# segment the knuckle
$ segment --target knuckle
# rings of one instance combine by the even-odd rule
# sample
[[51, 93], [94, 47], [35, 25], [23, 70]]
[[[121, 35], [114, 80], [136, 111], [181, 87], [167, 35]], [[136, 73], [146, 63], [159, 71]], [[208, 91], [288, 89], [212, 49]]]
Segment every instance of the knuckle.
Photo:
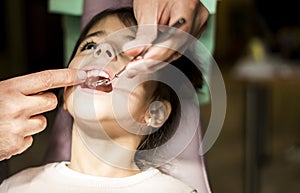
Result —
[[25, 144], [26, 148], [26, 149], [30, 146], [31, 146], [33, 142], [33, 138], [30, 134], [30, 136], [26, 136], [24, 139], [25, 142], [26, 140], [26, 146]]
[[10, 153], [11, 151], [10, 155], [14, 155], [21, 149], [21, 145], [23, 141], [23, 140], [19, 138], [15, 139], [17, 140], [11, 141], [10, 146], [11, 146]]
[[0, 87], [4, 89], [8, 89], [12, 87], [15, 87], [16, 83], [17, 82], [18, 82], [19, 77], [12, 77], [14, 78], [10, 78], [5, 80], [1, 80], [0, 83]]
[[40, 132], [44, 130], [46, 128], [47, 124], [47, 120], [45, 116], [41, 115], [38, 115], [34, 117], [34, 124], [33, 124], [31, 129], [32, 131], [31, 135], [32, 134], [35, 134]]
[[23, 115], [25, 110], [24, 110], [23, 106], [18, 104], [19, 103], [6, 103], [4, 108], [1, 106], [1, 110], [3, 108], [3, 113], [0, 114], [3, 115], [5, 117], [13, 118], [14, 119], [18, 118]]
[[190, 5], [194, 7], [194, 8], [198, 8], [200, 5], [200, 1], [198, 0], [190, 0]]
[[1, 133], [0, 132], [1, 137], [3, 136], [7, 136], [2, 138], [4, 139], [1, 139], [1, 145], [2, 147], [0, 153], [0, 162], [3, 159], [9, 159], [15, 150], [15, 144], [14, 146], [15, 141], [14, 138], [15, 140], [14, 136], [12, 136], [9, 134], [4, 135]]
[[46, 128], [47, 124], [47, 120], [45, 116], [40, 115], [38, 118], [39, 119], [38, 124], [37, 126], [39, 131], [44, 130]]
[[200, 7], [201, 4], [199, 0], [189, 0], [189, 3], [183, 3], [187, 5], [184, 6], [192, 12], [192, 13], [199, 10], [201, 6]]
[[26, 149], [32, 145], [33, 143], [33, 138], [34, 137], [30, 136], [25, 137], [27, 138], [27, 143], [25, 147]]
[[[17, 121], [12, 121], [10, 122], [14, 122], [9, 125], [9, 126], [6, 131], [8, 132], [10, 137], [9, 137], [10, 139], [8, 140], [12, 141], [12, 143], [18, 144], [18, 139], [24, 136], [24, 131], [26, 128], [26, 123], [24, 121], [20, 120], [15, 120]], [[13, 141], [12, 140], [12, 139], [17, 139]]]
[[0, 106], [1, 110], [0, 112], [1, 118], [13, 118], [21, 116], [24, 112], [23, 98], [22, 98], [17, 94], [19, 93], [5, 93], [0, 99]]
[[16, 150], [14, 154], [14, 155], [19, 154], [23, 152], [30, 147], [33, 143], [33, 137], [31, 136], [27, 136], [23, 138], [22, 139], [20, 145]]
[[[20, 125], [11, 125], [13, 129], [8, 130], [10, 131], [5, 132], [5, 138], [1, 141], [1, 146], [6, 146], [6, 148], [1, 150], [0, 153], [0, 159], [8, 159], [14, 155], [18, 154], [24, 151], [26, 148], [28, 145], [28, 140], [30, 142], [30, 138], [29, 140], [27, 138], [29, 137], [23, 137], [25, 136], [20, 133], [23, 133], [23, 126], [21, 129]], [[1, 131], [0, 136], [4, 136], [3, 134], [4, 132], [2, 132]]]
[[14, 85], [12, 79], [8, 79], [10, 80], [0, 81], [0, 84], [1, 92], [7, 92], [11, 90], [10, 88]]
[[171, 50], [167, 48], [162, 48], [161, 50], [160, 48], [160, 53], [153, 57], [157, 57], [158, 58], [154, 58], [159, 61], [160, 59], [160, 61], [164, 61], [173, 54], [173, 50]]
[[10, 159], [12, 155], [10, 152], [6, 151], [1, 151], [0, 154], [0, 161], [7, 159]]
[[53, 84], [54, 84], [54, 80], [53, 73], [50, 71], [44, 71], [40, 76], [39, 75], [41, 82], [43, 85], [45, 89], [49, 89], [52, 88]]
[[56, 108], [57, 104], [58, 104], [58, 100], [55, 94], [51, 93], [47, 93], [46, 95], [46, 99], [47, 103], [46, 104], [49, 109], [53, 109]]

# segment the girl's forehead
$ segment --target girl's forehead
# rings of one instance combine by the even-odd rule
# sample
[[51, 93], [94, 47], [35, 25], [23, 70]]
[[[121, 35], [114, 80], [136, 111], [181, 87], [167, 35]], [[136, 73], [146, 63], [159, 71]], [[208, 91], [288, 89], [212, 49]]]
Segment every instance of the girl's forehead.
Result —
[[126, 27], [120, 19], [115, 15], [111, 15], [103, 18], [94, 25], [89, 31], [89, 33], [92, 33], [100, 30], [105, 32], [110, 33], [126, 28]]
[[87, 34], [85, 39], [92, 38], [98, 38], [113, 41], [119, 41], [120, 44], [124, 43], [125, 39], [127, 41], [133, 40], [135, 38], [136, 30], [136, 26], [127, 27], [117, 16], [113, 15], [109, 16], [107, 16], [99, 21], [92, 27], [91, 28]]

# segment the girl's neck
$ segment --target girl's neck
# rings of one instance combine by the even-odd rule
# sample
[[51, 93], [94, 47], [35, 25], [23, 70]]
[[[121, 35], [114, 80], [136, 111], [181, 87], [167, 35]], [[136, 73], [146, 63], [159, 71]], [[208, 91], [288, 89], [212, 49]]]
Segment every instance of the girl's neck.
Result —
[[[97, 139], [97, 144], [91, 152], [87, 147], [86, 143], [82, 141], [82, 139], [75, 125], [73, 126], [72, 143], [72, 147], [70, 164], [67, 166], [71, 169], [78, 172], [86, 174], [95, 176], [110, 177], [115, 177], [117, 178], [130, 176], [136, 174], [140, 172], [134, 161], [134, 151], [130, 151], [127, 149], [122, 148], [111, 140]], [[94, 149], [98, 152], [93, 152]]]

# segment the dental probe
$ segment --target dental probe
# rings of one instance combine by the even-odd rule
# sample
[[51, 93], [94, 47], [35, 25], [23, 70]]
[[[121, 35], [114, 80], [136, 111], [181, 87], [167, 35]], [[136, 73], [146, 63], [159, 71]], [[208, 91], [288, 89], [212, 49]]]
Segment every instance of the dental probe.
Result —
[[[160, 42], [169, 38], [174, 34], [177, 29], [178, 28], [182, 26], [187, 21], [183, 18], [181, 18], [166, 30], [162, 32], [158, 31], [158, 35], [157, 35], [156, 39], [153, 40], [150, 45], [147, 46], [142, 53], [138, 55], [131, 59], [131, 61], [132, 61], [139, 57], [143, 57], [148, 51], [152, 46]], [[124, 72], [127, 66], [126, 64], [119, 72], [117, 72], [111, 80], [106, 79], [98, 80], [96, 83], [96, 87], [104, 84], [107, 85], [111, 83], [114, 79], [119, 77], [122, 72]]]

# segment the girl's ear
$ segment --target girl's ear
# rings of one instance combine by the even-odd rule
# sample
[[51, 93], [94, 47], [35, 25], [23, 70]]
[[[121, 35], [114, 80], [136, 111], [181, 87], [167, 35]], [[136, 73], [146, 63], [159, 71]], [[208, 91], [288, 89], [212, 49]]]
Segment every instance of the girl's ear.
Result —
[[150, 104], [148, 110], [145, 115], [145, 121], [147, 124], [147, 126], [150, 126], [154, 128], [160, 128], [165, 122], [168, 118], [172, 110], [170, 102], [165, 100], [161, 100], [163, 101], [155, 101]]

